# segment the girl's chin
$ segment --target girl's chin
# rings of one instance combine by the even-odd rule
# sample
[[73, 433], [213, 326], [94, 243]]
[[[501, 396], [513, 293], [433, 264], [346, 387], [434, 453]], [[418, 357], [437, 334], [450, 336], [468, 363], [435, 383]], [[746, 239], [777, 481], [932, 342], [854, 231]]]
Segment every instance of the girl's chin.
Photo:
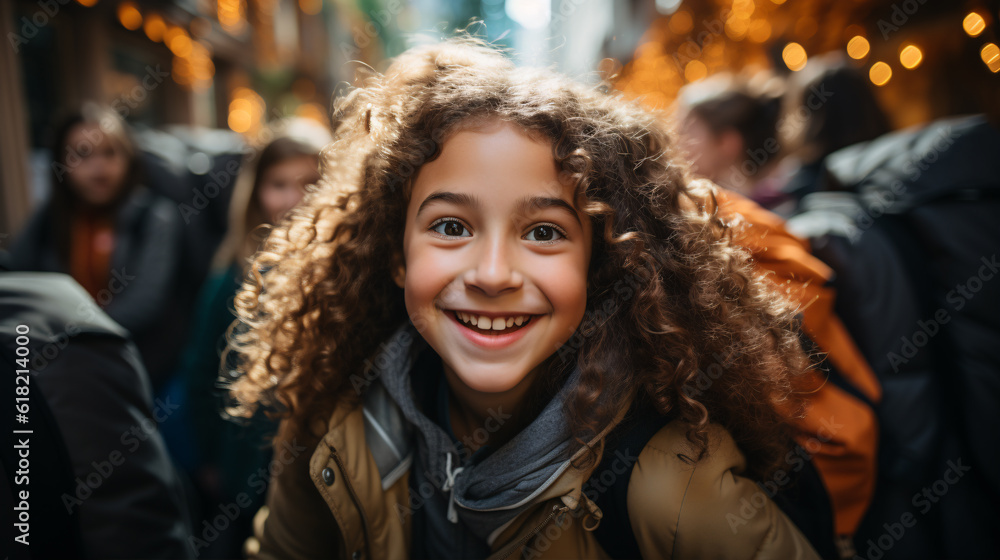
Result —
[[484, 393], [503, 393], [509, 391], [514, 388], [523, 381], [527, 374], [515, 377], [507, 375], [501, 377], [484, 375], [481, 373], [474, 375], [466, 375], [460, 372], [456, 372], [457, 377], [465, 386], [474, 391]]

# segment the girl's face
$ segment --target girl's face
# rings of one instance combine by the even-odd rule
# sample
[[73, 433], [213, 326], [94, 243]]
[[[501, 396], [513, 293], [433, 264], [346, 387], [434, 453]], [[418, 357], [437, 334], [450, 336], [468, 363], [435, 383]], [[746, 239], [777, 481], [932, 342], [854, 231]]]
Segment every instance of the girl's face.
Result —
[[513, 389], [570, 338], [582, 320], [586, 306], [587, 272], [591, 256], [592, 234], [590, 217], [576, 209], [572, 185], [559, 179], [550, 144], [531, 139], [508, 123], [496, 123], [484, 128], [454, 133], [444, 144], [438, 158], [422, 166], [415, 180], [407, 211], [404, 239], [404, 268], [395, 280], [404, 289], [407, 311], [416, 328], [442, 358], [446, 372], [477, 392], [498, 393]]
[[81, 124], [72, 128], [67, 136], [66, 156], [64, 161], [68, 185], [75, 195], [88, 204], [95, 206], [103, 206], [112, 202], [122, 190], [129, 164], [127, 156], [123, 149], [105, 133], [101, 129], [98, 124]]
[[284, 159], [270, 166], [263, 174], [258, 189], [258, 199], [265, 216], [271, 224], [275, 224], [279, 221], [283, 214], [299, 203], [305, 194], [305, 186], [316, 183], [320, 178], [318, 170], [318, 161], [316, 157], [305, 155]]

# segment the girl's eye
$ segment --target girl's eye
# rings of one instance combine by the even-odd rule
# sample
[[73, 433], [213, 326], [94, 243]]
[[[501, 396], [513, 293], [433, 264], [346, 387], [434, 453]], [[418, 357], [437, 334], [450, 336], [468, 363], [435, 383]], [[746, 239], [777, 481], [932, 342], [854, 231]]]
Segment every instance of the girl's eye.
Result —
[[[538, 225], [529, 232], [529, 240], [543, 242], [552, 242], [560, 239], [565, 238], [565, 234], [558, 228], [552, 225]], [[533, 234], [536, 239], [530, 239]]]
[[439, 222], [431, 227], [432, 230], [443, 235], [451, 237], [466, 237], [471, 236], [471, 232], [469, 235], [462, 235], [462, 231], [469, 233], [466, 227], [459, 222], [454, 220], [446, 220]]

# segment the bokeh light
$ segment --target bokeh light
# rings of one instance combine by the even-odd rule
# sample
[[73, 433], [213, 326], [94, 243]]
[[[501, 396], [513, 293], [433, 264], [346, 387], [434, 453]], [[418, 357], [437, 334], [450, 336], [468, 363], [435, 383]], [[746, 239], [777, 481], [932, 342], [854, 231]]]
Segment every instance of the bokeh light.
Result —
[[805, 67], [808, 59], [805, 49], [799, 43], [793, 42], [786, 45], [782, 52], [782, 58], [788, 68], [793, 71], [798, 71]]
[[142, 25], [143, 20], [140, 12], [135, 4], [131, 2], [123, 2], [117, 6], [117, 14], [119, 21], [126, 29], [133, 30], [139, 29]]
[[870, 80], [877, 86], [883, 86], [890, 81], [892, 74], [891, 68], [887, 63], [879, 61], [872, 65], [869, 71]]
[[900, 55], [900, 61], [903, 67], [909, 69], [913, 69], [920, 65], [923, 59], [922, 51], [917, 47], [913, 45], [908, 45], [901, 50]]
[[860, 60], [866, 57], [870, 50], [870, 45], [868, 41], [865, 37], [858, 35], [849, 40], [846, 47], [847, 53], [852, 59]]
[[154, 13], [147, 16], [143, 27], [145, 33], [150, 40], [156, 42], [162, 41], [167, 28], [166, 24], [159, 14]]
[[983, 46], [980, 53], [983, 61], [987, 66], [991, 72], [996, 73], [1000, 70], [1000, 47], [993, 43], [988, 43]]
[[985, 28], [985, 20], [981, 15], [975, 12], [971, 12], [963, 19], [963, 28], [968, 35], [972, 37], [975, 37], [981, 34]]

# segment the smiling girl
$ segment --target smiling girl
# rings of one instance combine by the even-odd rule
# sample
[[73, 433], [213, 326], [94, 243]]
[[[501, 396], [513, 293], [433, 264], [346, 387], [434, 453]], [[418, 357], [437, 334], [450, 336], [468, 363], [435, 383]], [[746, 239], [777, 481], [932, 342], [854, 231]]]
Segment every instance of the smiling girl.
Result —
[[[411, 50], [335, 104], [336, 140], [325, 152], [322, 182], [271, 236], [253, 264], [255, 275], [235, 298], [243, 328], [233, 341], [243, 375], [232, 386], [235, 412], [250, 414], [259, 406], [276, 407], [283, 417], [271, 466], [272, 483], [249, 552], [259, 558], [608, 558], [593, 532], [604, 515], [583, 489], [599, 464], [607, 434], [634, 409], [662, 418], [662, 428], [639, 450], [628, 486], [627, 509], [632, 533], [644, 558], [735, 557], [815, 557], [815, 552], [789, 519], [752, 483], [780, 469], [792, 441], [785, 419], [802, 411], [795, 380], [809, 365], [792, 326], [795, 309], [752, 273], [746, 253], [730, 243], [709, 185], [688, 182], [660, 120], [635, 105], [544, 71], [517, 68], [495, 48], [465, 37]], [[715, 362], [725, 366], [706, 384], [703, 371]]]

